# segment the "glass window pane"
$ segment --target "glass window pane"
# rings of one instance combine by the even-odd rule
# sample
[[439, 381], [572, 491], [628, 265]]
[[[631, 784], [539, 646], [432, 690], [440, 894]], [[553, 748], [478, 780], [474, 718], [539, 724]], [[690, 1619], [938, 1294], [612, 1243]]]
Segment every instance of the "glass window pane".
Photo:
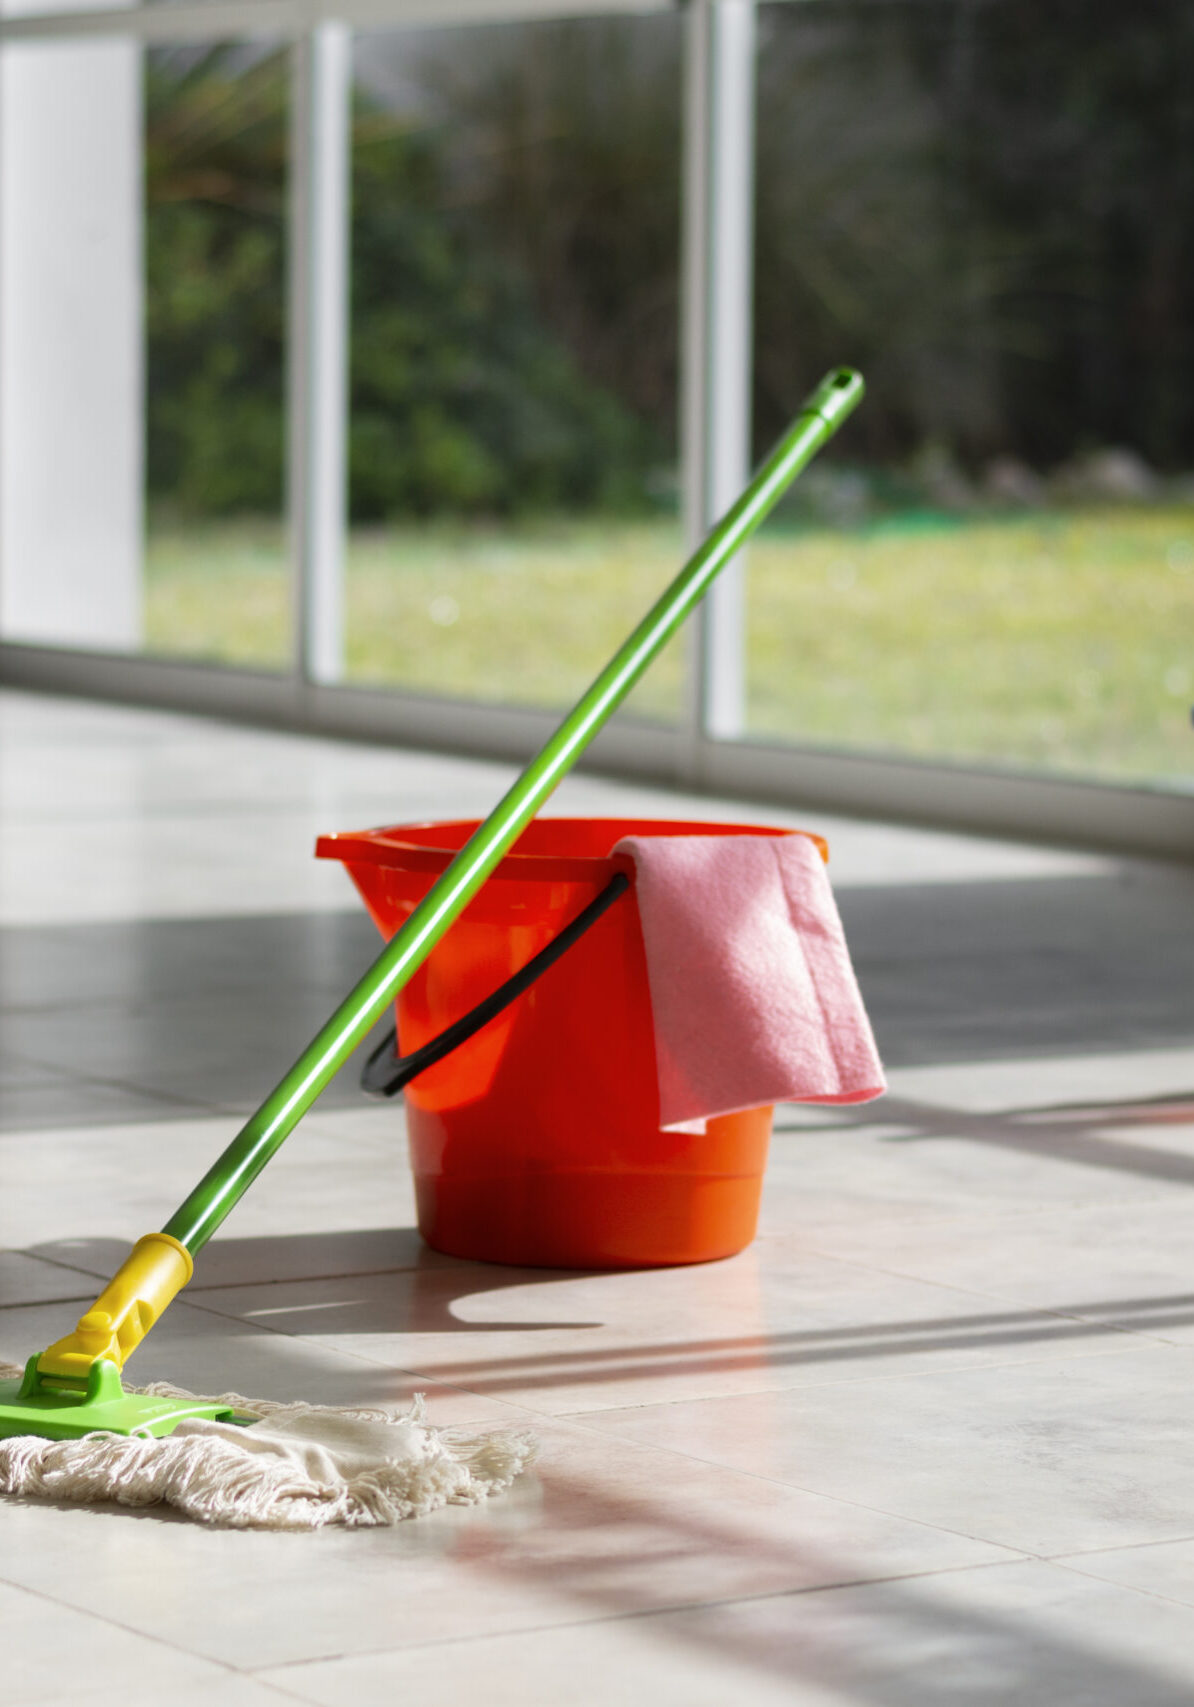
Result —
[[1194, 772], [1194, 391], [1189, 380], [1194, 314], [1184, 283], [1192, 241], [1194, 109], [1184, 68], [1194, 44], [1194, 15], [1122, 7], [1092, 33], [1080, 12], [1009, 0], [996, 7], [892, 0], [882, 7], [844, 3], [830, 7], [766, 6], [761, 19], [755, 392], [760, 448], [824, 369], [846, 360], [866, 372], [870, 393], [858, 415], [805, 478], [750, 556], [748, 691], [750, 732], [763, 737], [1187, 787]]
[[[382, 34], [357, 39], [355, 65], [347, 673], [351, 679], [458, 697], [554, 706], [568, 703], [585, 685], [681, 563], [675, 472], [679, 151], [679, 23], [668, 16]], [[681, 652], [675, 647], [654, 666], [634, 699], [638, 711], [670, 719], [679, 713]]]
[[286, 246], [289, 55], [276, 45], [253, 43], [148, 50], [144, 62], [146, 443], [145, 644], [150, 651], [278, 669], [289, 660], [291, 625], [283, 517]]

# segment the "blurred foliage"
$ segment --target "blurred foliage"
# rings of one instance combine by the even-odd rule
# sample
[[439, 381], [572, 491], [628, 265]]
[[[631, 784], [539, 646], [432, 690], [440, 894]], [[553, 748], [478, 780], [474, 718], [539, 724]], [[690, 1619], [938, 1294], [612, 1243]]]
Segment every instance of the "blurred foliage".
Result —
[[835, 360], [850, 360], [866, 370], [871, 394], [853, 442], [889, 463], [928, 443], [944, 446], [971, 466], [1008, 452], [1041, 469], [1099, 444], [1130, 446], [1161, 470], [1188, 467], [1194, 458], [1194, 302], [1182, 285], [1194, 259], [1194, 11], [1182, 0], [1092, 9], [1086, 0], [885, 0], [834, 0], [831, 5], [765, 7], [761, 13], [757, 417], [763, 437], [774, 432], [812, 377]]
[[455, 193], [488, 247], [532, 282], [536, 312], [592, 379], [650, 422], [674, 456], [679, 318], [681, 22], [675, 14], [482, 29], [427, 38], [416, 67], [425, 100], [441, 122]]
[[526, 271], [489, 243], [454, 186], [440, 126], [402, 129], [392, 116], [363, 103], [356, 127], [353, 168], [351, 509], [360, 518], [435, 511], [493, 512], [642, 503], [644, 469], [654, 449], [652, 434], [611, 390], [583, 372], [564, 341], [537, 315]]
[[[870, 396], [839, 453], [904, 467], [927, 447], [971, 466], [1008, 453], [1045, 468], [1097, 444], [1127, 444], [1163, 470], [1189, 466], [1194, 457], [1194, 299], [1181, 287], [1194, 261], [1194, 10], [1183, 0], [1153, 0], [1145, 7], [1100, 8], [1095, 30], [1087, 0], [829, 0], [759, 9], [754, 415], [760, 452], [822, 372], [844, 359], [867, 372]], [[421, 73], [453, 119], [450, 147], [493, 240], [531, 275], [541, 311], [589, 371], [668, 432], [674, 411], [680, 44], [676, 19], [632, 18], [491, 29], [428, 48]]]
[[238, 69], [224, 51], [150, 53], [146, 73], [147, 482], [150, 495], [191, 513], [276, 509], [281, 501], [283, 470], [282, 419], [287, 138], [286, 84], [276, 55]]
[[[658, 454], [654, 433], [611, 392], [583, 374], [565, 343], [540, 322], [524, 272], [489, 245], [453, 190], [438, 126], [410, 126], [361, 96], [354, 119], [353, 173], [350, 510], [357, 521], [446, 510], [487, 514], [575, 506], [642, 507], [644, 471]], [[279, 54], [247, 61], [244, 52], [222, 48], [201, 53], [152, 55], [147, 76], [148, 479], [150, 494], [192, 514], [277, 509], [283, 491], [287, 130], [285, 61]]]
[[[1095, 30], [1087, 0], [826, 0], [760, 8], [755, 423], [760, 450], [821, 371], [844, 360], [864, 368], [871, 396], [838, 454], [903, 473], [914, 500], [936, 502], [918, 468], [976, 472], [998, 456], [1046, 469], [1100, 445], [1126, 445], [1163, 471], [1194, 463], [1194, 300], [1183, 286], [1194, 261], [1194, 12], [1184, 0], [1100, 10]], [[443, 511], [478, 514], [635, 502], [675, 455], [682, 20], [666, 15], [394, 33], [360, 40], [354, 156], [351, 501], [356, 518]], [[281, 494], [286, 141], [285, 76], [281, 58], [178, 50], [150, 55], [148, 86], [150, 489], [197, 510], [276, 507]]]

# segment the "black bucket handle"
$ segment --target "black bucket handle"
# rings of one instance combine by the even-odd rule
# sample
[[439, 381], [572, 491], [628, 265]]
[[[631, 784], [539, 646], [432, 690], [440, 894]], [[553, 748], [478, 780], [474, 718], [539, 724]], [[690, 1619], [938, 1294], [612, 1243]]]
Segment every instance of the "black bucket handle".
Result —
[[591, 928], [608, 908], [631, 886], [629, 876], [619, 871], [600, 892], [544, 949], [476, 1006], [439, 1035], [406, 1057], [397, 1055], [396, 1025], [392, 1025], [361, 1068], [360, 1085], [369, 1096], [391, 1098], [416, 1076], [454, 1051], [521, 995]]

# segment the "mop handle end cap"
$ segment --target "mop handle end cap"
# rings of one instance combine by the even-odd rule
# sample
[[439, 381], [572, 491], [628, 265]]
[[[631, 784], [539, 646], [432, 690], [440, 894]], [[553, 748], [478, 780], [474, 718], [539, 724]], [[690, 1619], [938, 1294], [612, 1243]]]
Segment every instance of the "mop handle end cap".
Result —
[[843, 367], [829, 371], [801, 405], [801, 415], [814, 414], [820, 417], [831, 430], [835, 430], [841, 423], [860, 403], [865, 393], [865, 382], [861, 374], [855, 369]]

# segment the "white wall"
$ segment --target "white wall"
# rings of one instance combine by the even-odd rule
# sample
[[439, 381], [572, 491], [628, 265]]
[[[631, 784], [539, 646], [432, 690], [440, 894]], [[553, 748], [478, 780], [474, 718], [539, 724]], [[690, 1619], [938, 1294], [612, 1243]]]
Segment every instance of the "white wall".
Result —
[[140, 645], [143, 487], [141, 55], [133, 41], [76, 44], [13, 43], [0, 50], [0, 631], [5, 638], [89, 647], [130, 648]]

